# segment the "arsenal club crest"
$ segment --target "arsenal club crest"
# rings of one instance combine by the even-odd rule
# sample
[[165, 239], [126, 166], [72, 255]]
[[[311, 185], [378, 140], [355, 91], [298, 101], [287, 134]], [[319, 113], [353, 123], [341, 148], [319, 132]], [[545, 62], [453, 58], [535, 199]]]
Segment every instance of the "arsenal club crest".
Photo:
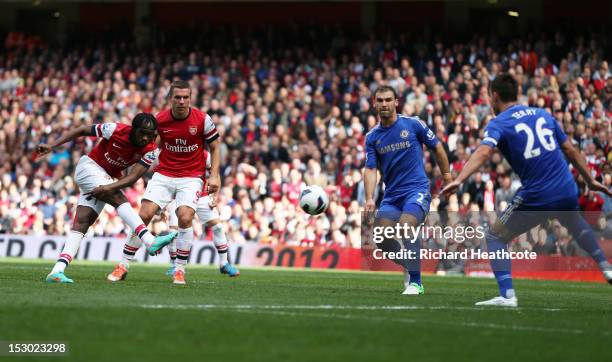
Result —
[[197, 131], [197, 127], [195, 126], [190, 126], [189, 129], [189, 133], [192, 135], [196, 135]]

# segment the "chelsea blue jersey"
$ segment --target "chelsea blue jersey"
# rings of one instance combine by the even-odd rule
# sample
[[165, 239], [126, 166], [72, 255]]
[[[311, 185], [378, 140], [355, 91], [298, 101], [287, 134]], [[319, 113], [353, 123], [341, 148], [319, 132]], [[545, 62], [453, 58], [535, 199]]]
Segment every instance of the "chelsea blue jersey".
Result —
[[510, 107], [489, 122], [485, 130], [484, 138], [481, 144], [497, 147], [520, 178], [522, 186], [517, 194], [525, 205], [541, 206], [571, 196], [577, 196], [578, 190], [561, 149], [560, 145], [565, 142], [567, 138], [557, 122], [549, 113], [541, 109], [528, 107], [520, 105], [515, 105]]
[[438, 145], [438, 140], [432, 131], [420, 119], [399, 115], [396, 121], [390, 127], [385, 127], [379, 124], [366, 135], [366, 161], [365, 166], [372, 169], [377, 168], [381, 171], [383, 181], [385, 185], [385, 198], [412, 194], [416, 192], [429, 192], [429, 180], [424, 171], [422, 144], [434, 149]]

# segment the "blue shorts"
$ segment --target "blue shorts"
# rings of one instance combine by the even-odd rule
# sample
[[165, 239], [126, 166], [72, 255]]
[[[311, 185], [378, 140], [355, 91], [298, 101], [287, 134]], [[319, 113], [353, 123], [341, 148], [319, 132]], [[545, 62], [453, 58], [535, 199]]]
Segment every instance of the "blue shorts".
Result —
[[415, 217], [419, 224], [423, 222], [429, 211], [431, 200], [431, 194], [427, 191], [422, 191], [400, 196], [390, 197], [385, 196], [382, 201], [376, 214], [376, 218], [383, 218], [396, 221], [399, 220], [402, 214], [409, 214]]
[[510, 233], [506, 235], [506, 239], [511, 239], [528, 231], [547, 220], [554, 219], [558, 219], [563, 225], [572, 226], [582, 218], [577, 196], [569, 196], [563, 199], [550, 202], [546, 204], [530, 205], [529, 200], [524, 200], [521, 195], [516, 195], [506, 209], [499, 218], [499, 222], [503, 224]]

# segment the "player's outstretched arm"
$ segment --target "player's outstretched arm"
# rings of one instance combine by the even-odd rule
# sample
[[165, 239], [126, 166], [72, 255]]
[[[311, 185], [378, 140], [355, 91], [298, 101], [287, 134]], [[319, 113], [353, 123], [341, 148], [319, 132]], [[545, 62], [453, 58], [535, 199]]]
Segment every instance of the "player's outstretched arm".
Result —
[[435, 158], [439, 168], [443, 176], [444, 181], [444, 185], [447, 185], [452, 182], [452, 176], [450, 172], [450, 168], [448, 158], [445, 150], [441, 143], [438, 143], [435, 148], [434, 151]]
[[612, 197], [612, 192], [604, 185], [595, 180], [592, 175], [588, 168], [586, 161], [581, 153], [574, 147], [569, 139], [567, 139], [561, 144], [561, 148], [564, 153], [572, 165], [576, 168], [587, 184], [589, 188], [594, 191], [599, 191], [604, 193]]
[[489, 145], [481, 144], [471, 156], [467, 162], [464, 166], [461, 172], [457, 178], [453, 181], [445, 186], [441, 192], [444, 195], [448, 197], [450, 195], [457, 192], [460, 185], [464, 182], [486, 162], [491, 156], [493, 152], [493, 148]]
[[117, 181], [110, 184], [98, 186], [88, 193], [84, 195], [90, 195], [94, 197], [99, 199], [105, 195], [132, 185], [146, 173], [149, 167], [139, 163], [138, 163], [133, 166], [128, 174], [123, 178]]
[[94, 136], [95, 134], [93, 133], [92, 126], [88, 126], [82, 126], [72, 130], [63, 135], [52, 144], [39, 144], [37, 147], [37, 151], [41, 157], [42, 156], [51, 152], [55, 148], [65, 143], [73, 140], [79, 137], [86, 136]]

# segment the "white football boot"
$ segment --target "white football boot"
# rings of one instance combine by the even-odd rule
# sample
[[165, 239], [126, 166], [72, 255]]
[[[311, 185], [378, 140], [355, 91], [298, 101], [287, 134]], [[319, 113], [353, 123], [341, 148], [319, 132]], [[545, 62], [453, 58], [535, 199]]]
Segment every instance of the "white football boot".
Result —
[[476, 306], [487, 306], [510, 307], [516, 307], [518, 306], [518, 302], [516, 296], [514, 296], [510, 298], [506, 298], [501, 296], [498, 296], [488, 300], [475, 303]]
[[604, 277], [608, 283], [612, 285], [612, 270], [604, 270], [603, 273]]

